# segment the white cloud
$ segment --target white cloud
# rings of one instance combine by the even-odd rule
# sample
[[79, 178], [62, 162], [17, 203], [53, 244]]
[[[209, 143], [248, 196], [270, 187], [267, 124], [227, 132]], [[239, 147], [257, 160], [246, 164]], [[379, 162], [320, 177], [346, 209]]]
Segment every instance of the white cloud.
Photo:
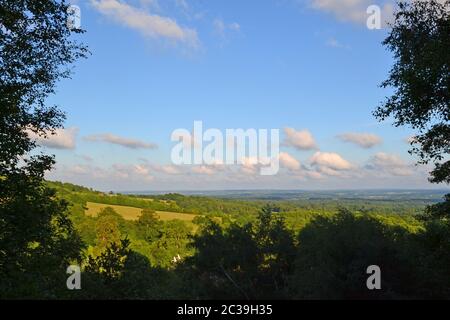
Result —
[[171, 165], [164, 165], [166, 166], [161, 166], [160, 169], [162, 172], [167, 174], [174, 175], [179, 174], [180, 172], [175, 166]]
[[[348, 170], [352, 168], [351, 163], [346, 160], [336, 153], [332, 153], [322, 152], [318, 151], [312, 156], [310, 160], [311, 165], [320, 167], [321, 169], [325, 168], [335, 170]], [[327, 171], [330, 172], [332, 171]]]
[[280, 162], [281, 165], [286, 168], [293, 171], [299, 170], [301, 166], [300, 167], [300, 162], [288, 153], [284, 152], [281, 152], [279, 156]]
[[366, 169], [373, 170], [379, 173], [385, 173], [396, 176], [409, 176], [413, 174], [412, 167], [409, 165], [402, 159], [398, 156], [393, 154], [389, 154], [382, 152], [380, 152], [371, 157], [371, 158], [366, 166]]
[[150, 170], [147, 166], [143, 165], [135, 165], [134, 164], [133, 169], [135, 173], [140, 175], [147, 176], [150, 174]]
[[235, 165], [231, 166], [220, 165], [202, 166], [175, 166], [168, 163], [159, 165], [149, 163], [129, 164], [117, 164], [105, 167], [96, 166], [91, 163], [80, 164], [73, 166], [58, 163], [56, 169], [46, 174], [51, 180], [66, 181], [103, 190], [127, 191], [166, 190], [190, 190], [235, 189], [282, 188], [289, 189], [310, 188], [314, 189], [333, 188], [354, 188], [396, 187], [428, 187], [427, 172], [430, 168], [421, 168], [417, 169], [412, 165], [405, 164], [398, 156], [377, 154], [361, 167], [351, 164], [351, 170], [341, 170], [336, 168], [348, 168], [347, 160], [342, 161], [342, 157], [324, 157], [323, 152], [313, 165], [302, 165], [297, 169], [296, 161], [290, 170], [285, 165], [276, 176], [261, 176], [258, 170], [262, 163], [256, 159], [247, 159], [242, 166]]
[[393, 1], [385, 0], [387, 1], [359, 0], [309, 0], [310, 6], [315, 9], [331, 14], [341, 21], [346, 21], [363, 24], [365, 25], [368, 17], [367, 8], [371, 5], [375, 4], [379, 5], [382, 10], [381, 14], [383, 21], [391, 21], [393, 14]]
[[243, 173], [247, 175], [257, 175], [261, 162], [260, 161], [257, 157], [245, 157], [241, 159], [240, 170]]
[[316, 180], [323, 179], [324, 179], [324, 177], [320, 172], [314, 171], [306, 171], [304, 174], [307, 178]]
[[111, 167], [112, 171], [111, 175], [115, 178], [124, 180], [129, 179], [132, 181], [147, 181], [145, 182], [153, 181], [154, 179], [148, 166], [140, 164], [134, 165], [128, 165], [116, 164]]
[[113, 20], [139, 32], [146, 37], [157, 39], [164, 39], [184, 43], [192, 47], [198, 47], [199, 43], [197, 32], [193, 29], [182, 27], [174, 20], [170, 18], [148, 13], [146, 10], [138, 8], [117, 0], [91, 0], [92, 4], [99, 12]]
[[35, 140], [40, 146], [44, 146], [49, 148], [60, 149], [76, 149], [76, 139], [79, 129], [74, 127], [66, 129], [56, 129], [54, 133], [47, 131], [44, 136], [38, 135], [30, 130], [27, 130], [28, 136], [29, 134], [30, 139]]
[[280, 161], [282, 157], [285, 161], [285, 166], [287, 169], [287, 165], [294, 166], [293, 161], [289, 162], [290, 159], [287, 158], [291, 156], [286, 153], [284, 156], [280, 154], [278, 159], [267, 157], [257, 157], [253, 156], [241, 158], [240, 162], [236, 166], [239, 170], [239, 172], [243, 173], [250, 176], [260, 176], [262, 169], [270, 166], [276, 163], [275, 159]]
[[376, 135], [367, 133], [344, 133], [337, 136], [342, 141], [355, 144], [361, 147], [366, 149], [371, 148], [382, 143], [382, 139]]
[[216, 172], [213, 167], [209, 166], [196, 166], [192, 167], [192, 172], [199, 174], [213, 175]]
[[92, 135], [84, 137], [84, 140], [88, 141], [97, 142], [104, 142], [121, 146], [132, 149], [153, 149], [158, 148], [156, 144], [144, 142], [136, 139], [125, 138], [109, 133], [102, 134]]
[[186, 173], [181, 166], [178, 166], [170, 164], [161, 165], [157, 164], [151, 164], [148, 160], [143, 158], [139, 158], [139, 160], [144, 164], [142, 165], [155, 173], [161, 173], [167, 175], [176, 175], [184, 173]]
[[293, 147], [300, 150], [310, 150], [318, 148], [315, 141], [311, 133], [307, 129], [298, 131], [292, 128], [284, 128], [285, 135], [285, 139], [283, 144], [287, 146]]
[[405, 164], [405, 163], [399, 156], [382, 152], [379, 152], [372, 157], [372, 162], [378, 165], [383, 166], [389, 165], [390, 166], [401, 166]]

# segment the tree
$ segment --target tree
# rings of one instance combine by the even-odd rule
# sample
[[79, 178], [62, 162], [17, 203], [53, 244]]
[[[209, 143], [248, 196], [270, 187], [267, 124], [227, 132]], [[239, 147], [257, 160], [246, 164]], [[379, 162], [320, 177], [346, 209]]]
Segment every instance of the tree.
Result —
[[193, 265], [201, 286], [198, 291], [206, 294], [206, 298], [237, 299], [251, 299], [286, 298], [287, 280], [295, 259], [295, 249], [293, 236], [286, 227], [284, 221], [278, 214], [281, 209], [267, 204], [262, 209], [255, 222], [242, 225], [232, 223], [226, 227], [221, 227], [217, 222], [210, 220], [202, 224], [201, 229], [193, 238], [192, 246], [196, 249], [196, 255], [188, 261]]
[[210, 219], [202, 224], [202, 229], [194, 236], [192, 245], [196, 250], [196, 255], [187, 261], [193, 266], [194, 275], [194, 279], [198, 279], [194, 284], [200, 287], [196, 290], [201, 294], [201, 298], [218, 299], [248, 299], [258, 293], [253, 280], [257, 274], [258, 259], [257, 256], [258, 249], [253, 237], [252, 225], [248, 224], [241, 226], [234, 224], [230, 225], [228, 229], [224, 229], [215, 221]]
[[144, 209], [138, 219], [137, 224], [138, 230], [142, 238], [148, 242], [152, 242], [158, 239], [160, 235], [160, 231], [161, 225], [159, 219], [154, 210], [148, 209]]
[[52, 297], [57, 289], [66, 286], [55, 274], [65, 276], [65, 270], [71, 261], [79, 258], [80, 242], [67, 215], [67, 203], [56, 199], [55, 192], [43, 184], [44, 174], [54, 163], [53, 157], [42, 154], [30, 156], [30, 152], [36, 148], [38, 143], [31, 136], [47, 137], [63, 126], [64, 114], [55, 106], [46, 106], [47, 96], [54, 94], [57, 81], [70, 75], [69, 66], [79, 58], [86, 56], [87, 48], [71, 39], [71, 34], [82, 30], [70, 30], [66, 22], [68, 17], [66, 1], [46, 0], [2, 0], [0, 4], [0, 215], [0, 296], [11, 297]]
[[118, 292], [114, 289], [121, 277], [125, 269], [126, 262], [130, 251], [129, 247], [130, 243], [129, 239], [124, 239], [117, 242], [112, 242], [97, 256], [89, 256], [85, 264], [84, 273], [87, 279], [87, 283], [86, 290], [87, 294], [93, 298], [100, 299], [98, 298], [111, 299], [122, 293]]
[[295, 254], [294, 235], [286, 228], [285, 219], [279, 214], [280, 208], [269, 204], [263, 207], [259, 213], [255, 228], [255, 241], [258, 247], [259, 265], [259, 279], [260, 286], [259, 290], [263, 293], [265, 288], [266, 294], [273, 298], [281, 298], [284, 293], [284, 289], [287, 283], [287, 278], [290, 272], [295, 259]]
[[113, 242], [109, 243], [107, 247], [98, 257], [94, 257], [90, 256], [87, 261], [85, 268], [85, 272], [96, 273], [94, 274], [102, 275], [107, 281], [111, 281], [119, 278], [120, 277], [126, 262], [127, 256], [130, 252], [128, 248], [130, 243], [129, 239], [124, 239], [117, 242]]
[[96, 251], [101, 252], [109, 247], [113, 244], [117, 244], [120, 242], [121, 236], [117, 219], [113, 216], [109, 215], [105, 215], [98, 218], [96, 225], [96, 232], [97, 240]]
[[[383, 43], [393, 53], [396, 60], [387, 80], [382, 83], [383, 88], [389, 87], [394, 89], [394, 93], [380, 106], [375, 110], [374, 115], [381, 121], [391, 116], [395, 119], [394, 126], [408, 125], [419, 132], [412, 140], [413, 147], [410, 152], [419, 156], [419, 164], [426, 164], [433, 160], [435, 166], [431, 174], [430, 181], [434, 183], [450, 183], [450, 160], [446, 159], [450, 152], [450, 95], [449, 91], [450, 79], [450, 0], [440, 1], [422, 1], [400, 2], [390, 33]], [[439, 210], [441, 207], [430, 207], [428, 211], [428, 217], [435, 217], [450, 216], [450, 210]], [[444, 209], [449, 207], [447, 196]]]

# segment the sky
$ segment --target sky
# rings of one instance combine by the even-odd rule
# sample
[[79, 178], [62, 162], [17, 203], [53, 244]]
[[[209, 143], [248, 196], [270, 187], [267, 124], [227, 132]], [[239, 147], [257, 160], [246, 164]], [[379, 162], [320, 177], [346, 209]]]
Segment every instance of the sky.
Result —
[[[379, 123], [371, 113], [392, 91], [379, 87], [393, 63], [392, 56], [381, 44], [389, 29], [370, 30], [366, 25], [368, 5], [377, 4], [381, 9], [383, 21], [391, 17], [392, 8], [389, 1], [360, 0], [79, 0], [71, 2], [81, 8], [81, 27], [87, 31], [80, 38], [90, 49], [91, 55], [75, 64], [73, 77], [59, 83], [56, 94], [49, 99], [49, 103], [56, 104], [67, 113], [65, 128], [46, 140], [39, 139], [44, 152], [54, 154], [57, 162], [54, 170], [46, 175], [49, 179], [70, 182], [106, 191], [263, 189], [307, 189], [444, 188], [428, 183], [427, 176], [430, 167], [415, 165], [416, 159], [408, 153], [408, 139], [415, 133], [407, 128], [394, 128], [391, 120]], [[191, 131], [194, 121], [202, 121], [205, 128], [232, 129], [279, 129], [281, 134], [280, 172], [273, 176], [260, 176], [257, 164], [246, 162], [241, 166], [211, 165], [173, 165], [170, 153], [176, 142], [171, 141], [171, 133], [180, 127]]]

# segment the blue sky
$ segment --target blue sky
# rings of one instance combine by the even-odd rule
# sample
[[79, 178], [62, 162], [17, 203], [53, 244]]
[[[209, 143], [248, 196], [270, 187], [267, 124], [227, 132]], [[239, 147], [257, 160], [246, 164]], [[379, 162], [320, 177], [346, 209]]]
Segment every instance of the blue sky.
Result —
[[[393, 62], [390, 54], [380, 45], [388, 30], [369, 30], [365, 24], [367, 5], [380, 4], [384, 18], [389, 14], [388, 2], [357, 0], [245, 0], [80, 0], [72, 2], [80, 6], [82, 27], [87, 31], [81, 38], [89, 46], [92, 56], [76, 64], [73, 78], [59, 83], [57, 94], [48, 101], [57, 104], [67, 113], [66, 130], [42, 143], [47, 151], [56, 154], [57, 166], [48, 178], [78, 183], [103, 190], [154, 190], [271, 188], [288, 189], [429, 188], [433, 186], [427, 182], [427, 167], [414, 167], [414, 160], [407, 152], [409, 145], [404, 141], [414, 133], [406, 128], [393, 128], [389, 122], [377, 123], [371, 113], [390, 91], [378, 88]], [[195, 120], [202, 120], [206, 128], [232, 128], [281, 129], [283, 142], [289, 141], [284, 128], [294, 128], [294, 133], [309, 134], [316, 147], [300, 147], [292, 140], [281, 148], [285, 156], [280, 173], [272, 177], [261, 177], [248, 171], [230, 170], [216, 167], [174, 167], [170, 160], [170, 151], [174, 144], [170, 139], [171, 132], [178, 128], [191, 129]], [[335, 165], [342, 160], [348, 165]]]

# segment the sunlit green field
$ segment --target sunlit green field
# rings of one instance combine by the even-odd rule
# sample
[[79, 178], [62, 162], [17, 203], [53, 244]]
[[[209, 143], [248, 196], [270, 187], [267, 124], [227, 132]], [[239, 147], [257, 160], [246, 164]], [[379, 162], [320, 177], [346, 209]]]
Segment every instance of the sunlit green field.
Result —
[[[103, 209], [107, 207], [111, 207], [126, 220], [137, 220], [142, 213], [142, 209], [133, 207], [116, 205], [103, 204], [101, 203], [87, 202], [86, 206], [87, 210], [85, 211], [86, 215], [95, 217]], [[156, 213], [162, 221], [176, 220], [180, 220], [188, 222], [192, 222], [192, 220], [197, 216], [193, 214], [180, 213], [160, 211], [156, 211]]]

